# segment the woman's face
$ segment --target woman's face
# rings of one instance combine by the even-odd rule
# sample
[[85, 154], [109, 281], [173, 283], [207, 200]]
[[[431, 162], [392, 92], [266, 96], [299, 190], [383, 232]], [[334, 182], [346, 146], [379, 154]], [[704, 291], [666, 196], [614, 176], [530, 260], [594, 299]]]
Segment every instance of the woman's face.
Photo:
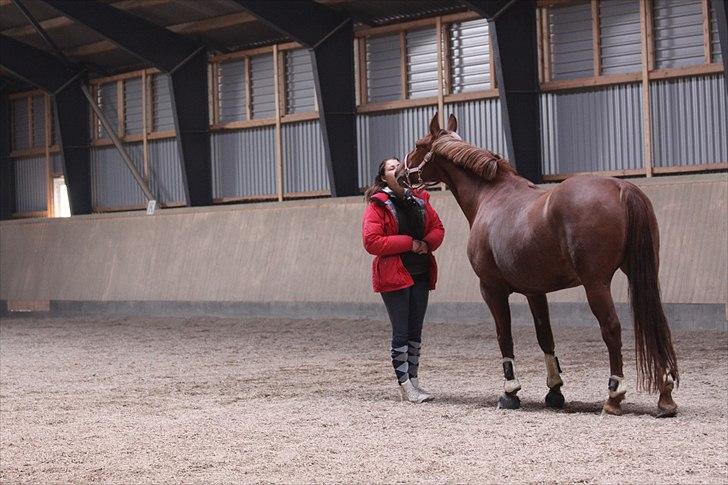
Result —
[[385, 182], [386, 182], [390, 189], [395, 189], [400, 187], [396, 177], [397, 170], [401, 167], [401, 161], [394, 159], [390, 159], [385, 162], [383, 178]]

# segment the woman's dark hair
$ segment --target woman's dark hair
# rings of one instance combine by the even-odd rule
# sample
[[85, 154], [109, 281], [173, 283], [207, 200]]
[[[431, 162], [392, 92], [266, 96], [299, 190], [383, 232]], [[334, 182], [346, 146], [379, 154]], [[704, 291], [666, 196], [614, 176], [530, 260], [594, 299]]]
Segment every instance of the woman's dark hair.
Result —
[[385, 169], [386, 161], [393, 159], [399, 161], [398, 157], [391, 157], [383, 160], [379, 163], [378, 170], [376, 175], [372, 183], [365, 190], [364, 195], [366, 203], [370, 202], [372, 196], [376, 193], [384, 189], [387, 185], [383, 178]]

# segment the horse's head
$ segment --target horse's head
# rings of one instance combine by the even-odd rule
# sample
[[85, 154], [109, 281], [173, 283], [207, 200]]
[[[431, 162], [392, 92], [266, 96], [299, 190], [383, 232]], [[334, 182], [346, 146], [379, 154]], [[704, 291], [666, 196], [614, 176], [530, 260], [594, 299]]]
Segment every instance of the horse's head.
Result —
[[457, 120], [455, 116], [451, 114], [448, 118], [447, 129], [442, 129], [440, 126], [437, 113], [435, 113], [429, 125], [429, 129], [428, 133], [416, 141], [415, 148], [407, 154], [404, 164], [406, 168], [406, 180], [408, 185], [418, 188], [430, 184], [434, 184], [443, 181], [442, 176], [442, 172], [434, 161], [435, 155], [433, 149], [434, 142], [443, 136], [453, 135], [459, 139], [459, 136], [455, 133], [457, 128]]

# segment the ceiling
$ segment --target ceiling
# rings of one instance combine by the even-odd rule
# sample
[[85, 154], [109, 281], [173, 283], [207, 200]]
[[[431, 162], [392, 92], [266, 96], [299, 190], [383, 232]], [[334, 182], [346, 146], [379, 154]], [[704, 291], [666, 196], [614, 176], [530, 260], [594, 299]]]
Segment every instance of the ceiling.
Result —
[[[234, 0], [97, 0], [137, 16], [208, 46], [213, 51], [228, 52], [290, 40], [284, 35], [250, 15]], [[63, 16], [53, 8], [38, 0], [21, 0], [48, 35], [68, 59], [85, 67], [92, 76], [100, 76], [147, 67], [144, 62], [118, 47], [90, 28]], [[378, 26], [442, 14], [467, 10], [463, 2], [442, 0], [314, 0], [320, 4], [353, 17], [357, 26]], [[29, 21], [11, 0], [0, 0], [0, 33], [42, 50], [51, 52], [51, 48], [45, 43]], [[10, 74], [0, 69], [0, 75], [6, 87], [15, 90], [24, 85], [8, 78]]]

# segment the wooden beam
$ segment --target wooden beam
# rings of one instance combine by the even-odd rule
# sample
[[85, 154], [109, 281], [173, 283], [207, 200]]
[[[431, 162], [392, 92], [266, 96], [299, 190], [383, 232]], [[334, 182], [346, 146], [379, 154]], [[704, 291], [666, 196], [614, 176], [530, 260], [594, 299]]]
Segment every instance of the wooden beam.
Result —
[[[355, 37], [362, 37], [377, 36], [386, 34], [397, 33], [402, 31], [415, 29], [423, 27], [432, 26], [436, 24], [436, 17], [431, 17], [411, 21], [377, 27], [363, 27], [355, 30]], [[449, 23], [456, 22], [479, 19], [480, 15], [472, 11], [446, 15], [441, 17], [442, 23]]]
[[236, 130], [268, 126], [275, 126], [276, 122], [275, 118], [263, 118], [259, 119], [244, 120], [220, 123], [211, 126], [210, 129], [214, 131], [231, 130]]
[[728, 162], [717, 162], [719, 163], [714, 163], [694, 165], [673, 166], [667, 167], [655, 167], [652, 171], [656, 174], [670, 174], [689, 173], [698, 172], [721, 171], [728, 170]]
[[592, 31], [592, 42], [594, 65], [594, 76], [601, 76], [601, 53], [600, 30], [599, 7], [599, 0], [591, 0]]
[[604, 75], [597, 77], [559, 80], [541, 83], [541, 90], [545, 92], [561, 90], [587, 88], [609, 85], [624, 84], [638, 82], [642, 79], [642, 73], [633, 73], [613, 75]]
[[640, 0], [641, 41], [642, 87], [642, 124], [644, 170], [647, 177], [652, 177], [652, 125], [650, 92], [649, 79], [649, 48], [648, 29], [650, 4], [649, 0]]
[[357, 111], [359, 113], [369, 113], [374, 112], [394, 110], [422, 106], [430, 106], [437, 107], [438, 100], [436, 96], [433, 97], [421, 98], [373, 103], [360, 106]]
[[280, 86], [279, 79], [281, 74], [279, 67], [279, 54], [277, 46], [273, 45], [274, 80], [275, 114], [275, 151], [276, 173], [276, 187], [278, 200], [282, 201], [285, 193], [284, 180], [283, 153], [282, 148], [281, 116], [280, 95]]
[[649, 80], [674, 78], [677, 77], [687, 77], [716, 74], [723, 72], [723, 64], [719, 63], [712, 63], [714, 64], [690, 66], [678, 68], [662, 69], [652, 70], [649, 74]]
[[310, 121], [315, 120], [320, 118], [319, 114], [316, 110], [311, 112], [307, 112], [283, 115], [281, 118], [281, 123], [292, 123], [306, 121]]
[[497, 98], [499, 95], [499, 91], [496, 89], [491, 89], [489, 90], [482, 90], [465, 92], [445, 95], [444, 100], [445, 103], [451, 103], [469, 101], [475, 100]]
[[571, 173], [558, 174], [544, 175], [543, 178], [544, 182], [555, 182], [562, 181], [568, 178], [579, 175], [597, 175], [613, 177], [638, 176], [645, 174], [644, 170], [638, 169], [625, 169], [627, 170], [605, 171], [577, 172]]
[[709, 64], [712, 62], [711, 41], [710, 16], [709, 0], [702, 0], [703, 31], [703, 38], [704, 60], [704, 64]]

